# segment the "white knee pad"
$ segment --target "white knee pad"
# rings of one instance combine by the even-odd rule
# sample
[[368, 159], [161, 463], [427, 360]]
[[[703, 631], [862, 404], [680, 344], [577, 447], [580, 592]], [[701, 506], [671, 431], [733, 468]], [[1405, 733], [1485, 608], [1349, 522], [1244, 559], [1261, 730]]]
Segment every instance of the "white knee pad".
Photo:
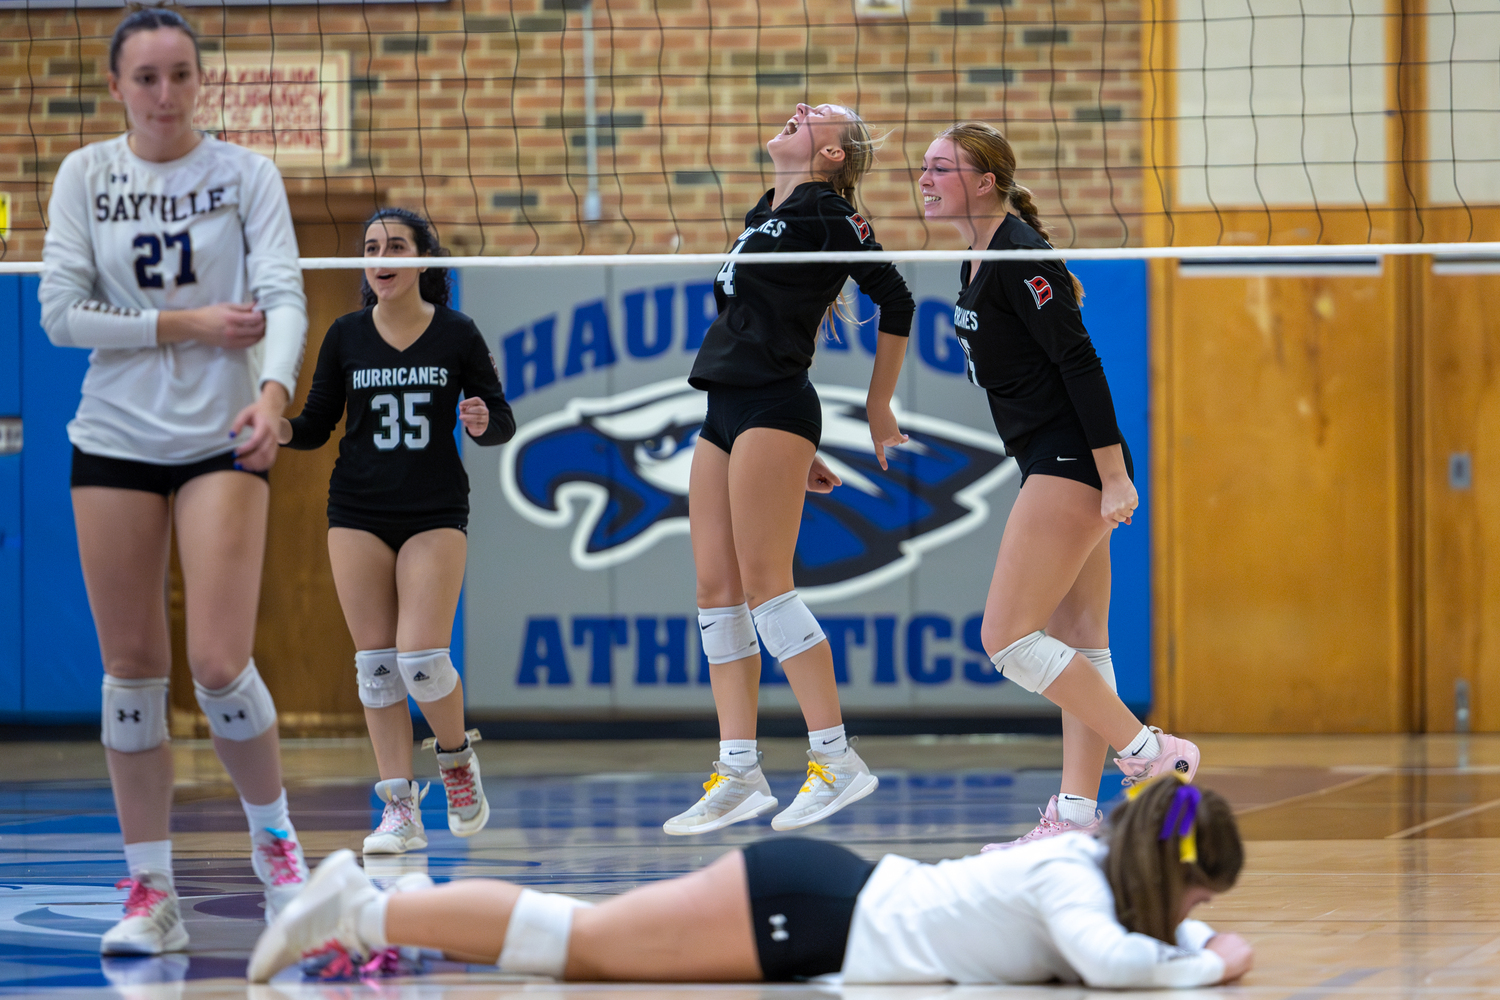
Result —
[[826, 638], [824, 633], [816, 619], [794, 590], [774, 598], [757, 607], [752, 613], [755, 626], [768, 652], [778, 660], [783, 661], [811, 648]]
[[206, 715], [210, 730], [215, 735], [232, 741], [244, 741], [256, 738], [276, 724], [277, 714], [272, 698], [251, 658], [244, 671], [230, 684], [217, 690], [209, 689], [195, 681], [195, 694], [200, 707]]
[[1028, 691], [1042, 692], [1063, 672], [1077, 651], [1039, 629], [1016, 641], [990, 658], [1004, 677]]
[[135, 753], [153, 749], [168, 741], [167, 704], [169, 681], [166, 677], [127, 679], [104, 675], [102, 691], [101, 743], [107, 748], [122, 752]]
[[1117, 686], [1110, 648], [1092, 649], [1079, 648], [1075, 651], [1082, 654], [1091, 662], [1101, 675], [1112, 691], [1117, 692]]
[[496, 964], [503, 973], [548, 976], [560, 980], [565, 972], [573, 910], [591, 905], [566, 896], [523, 889], [511, 913], [502, 949]]
[[407, 697], [407, 687], [399, 671], [396, 648], [357, 651], [355, 657], [359, 699], [364, 706], [377, 709], [404, 702]]
[[400, 674], [413, 698], [420, 703], [436, 701], [451, 693], [459, 680], [459, 676], [451, 661], [449, 648], [441, 648], [398, 653], [397, 661]]
[[710, 664], [728, 663], [758, 654], [759, 644], [757, 640], [755, 623], [745, 602], [736, 606], [720, 608], [698, 608], [698, 615], [703, 651]]

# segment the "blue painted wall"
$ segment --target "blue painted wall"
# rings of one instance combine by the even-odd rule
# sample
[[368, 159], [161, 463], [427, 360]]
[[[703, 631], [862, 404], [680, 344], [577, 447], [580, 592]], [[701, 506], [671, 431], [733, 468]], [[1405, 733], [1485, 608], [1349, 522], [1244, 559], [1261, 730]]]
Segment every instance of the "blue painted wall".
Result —
[[[1115, 571], [1110, 614], [1111, 643], [1121, 697], [1140, 717], [1145, 715], [1151, 703], [1151, 655], [1149, 441], [1149, 386], [1147, 273], [1145, 261], [1073, 261], [1068, 265], [1085, 287], [1083, 316], [1104, 366], [1112, 392], [1118, 423], [1132, 454], [1140, 503], [1132, 524], [1117, 529], [1111, 542], [1111, 560]], [[1106, 317], [1095, 312], [1106, 302], [1110, 311]]]
[[[8, 529], [0, 560], [0, 575], [17, 566], [19, 626], [0, 641], [0, 662], [7, 666], [0, 702], [0, 718], [31, 723], [96, 722], [99, 715], [101, 670], [99, 650], [80, 570], [68, 483], [71, 449], [65, 430], [77, 407], [88, 357], [86, 350], [54, 348], [41, 331], [36, 276], [0, 278], [0, 366], [19, 375], [15, 389], [0, 388], [0, 412], [15, 404], [24, 422], [25, 445], [20, 455], [0, 460], [18, 478], [18, 489], [10, 490], [8, 480], [0, 477], [0, 519], [17, 524], [15, 536]], [[0, 387], [7, 387], [13, 379], [0, 373]]]

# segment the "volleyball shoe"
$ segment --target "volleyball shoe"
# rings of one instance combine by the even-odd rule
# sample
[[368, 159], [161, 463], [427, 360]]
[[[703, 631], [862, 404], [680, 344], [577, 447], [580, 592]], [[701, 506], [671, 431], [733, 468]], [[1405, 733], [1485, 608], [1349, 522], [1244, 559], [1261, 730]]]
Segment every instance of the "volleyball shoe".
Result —
[[[388, 947], [374, 949], [368, 956], [358, 955], [359, 961], [341, 945], [317, 951], [303, 957], [299, 965], [304, 976], [324, 981], [357, 979], [362, 980], [421, 974], [425, 969], [423, 949], [415, 947]], [[399, 878], [385, 891], [390, 894], [432, 888], [435, 882], [424, 872], [408, 872]], [[365, 873], [372, 883], [378, 885], [367, 867]], [[441, 959], [441, 952], [432, 952], [433, 957]]]
[[1096, 809], [1093, 821], [1087, 824], [1079, 824], [1060, 818], [1058, 812], [1058, 796], [1054, 795], [1041, 815], [1040, 821], [1034, 829], [1017, 839], [1007, 842], [992, 843], [981, 848], [981, 853], [996, 850], [1002, 850], [1017, 846], [1051, 838], [1065, 833], [1080, 832], [1095, 836], [1103, 825], [1103, 812]]
[[761, 816], [777, 807], [778, 801], [772, 794], [760, 765], [761, 755], [757, 752], [755, 765], [742, 770], [715, 760], [712, 773], [703, 786], [704, 794], [692, 807], [663, 823], [663, 831], [671, 835], [689, 835], [706, 833]]
[[188, 935], [180, 915], [180, 906], [171, 877], [165, 873], [146, 871], [138, 878], [126, 878], [116, 884], [116, 889], [129, 889], [124, 908], [124, 917], [103, 935], [100, 942], [100, 952], [104, 955], [127, 955], [148, 956], [185, 950], [188, 943]]
[[265, 915], [268, 923], [303, 890], [308, 881], [309, 873], [295, 830], [266, 827], [252, 833], [252, 868], [265, 887]]
[[471, 745], [482, 738], [477, 730], [468, 730], [463, 747], [451, 752], [441, 750], [433, 737], [423, 742], [423, 747], [435, 749], [446, 796], [448, 825], [451, 832], [460, 837], [470, 837], [484, 828], [490, 815], [490, 808], [483, 789], [479, 763]]
[[427, 847], [428, 843], [419, 807], [431, 785], [420, 786], [417, 781], [397, 778], [380, 781], [374, 787], [376, 795], [385, 802], [380, 825], [363, 841], [363, 853], [368, 854], [396, 855]]
[[362, 909], [381, 895], [360, 869], [353, 852], [346, 849], [330, 854], [311, 875], [304, 890], [279, 913], [259, 938], [248, 964], [247, 978], [252, 984], [265, 982], [278, 971], [305, 959], [314, 959], [325, 953], [341, 953], [356, 967], [369, 961], [376, 949], [368, 946], [360, 938], [358, 924]]
[[819, 822], [875, 791], [880, 782], [851, 746], [857, 741], [850, 738], [851, 747], [842, 754], [834, 756], [808, 750], [809, 761], [806, 780], [789, 807], [773, 818], [771, 826], [778, 831], [797, 829]]
[[1164, 733], [1159, 729], [1151, 726], [1151, 732], [1156, 735], [1160, 750], [1153, 758], [1129, 757], [1119, 757], [1114, 761], [1125, 775], [1121, 783], [1128, 787], [1168, 773], [1176, 773], [1183, 781], [1192, 782], [1199, 765], [1200, 753], [1196, 745], [1186, 740]]

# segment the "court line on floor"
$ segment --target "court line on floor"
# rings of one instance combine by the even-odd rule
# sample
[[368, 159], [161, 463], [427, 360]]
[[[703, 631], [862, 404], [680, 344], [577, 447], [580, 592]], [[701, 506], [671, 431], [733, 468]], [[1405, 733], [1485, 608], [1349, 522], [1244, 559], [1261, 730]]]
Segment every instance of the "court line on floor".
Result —
[[1362, 775], [1328, 787], [1294, 795], [1287, 798], [1249, 807], [1235, 811], [1235, 816], [1240, 817], [1261, 811], [1282, 806], [1348, 789], [1382, 776], [1387, 772], [1377, 772]]
[[1389, 835], [1384, 839], [1405, 839], [1432, 828], [1486, 811], [1500, 805], [1500, 799], [1496, 799], [1447, 815], [1433, 819]]

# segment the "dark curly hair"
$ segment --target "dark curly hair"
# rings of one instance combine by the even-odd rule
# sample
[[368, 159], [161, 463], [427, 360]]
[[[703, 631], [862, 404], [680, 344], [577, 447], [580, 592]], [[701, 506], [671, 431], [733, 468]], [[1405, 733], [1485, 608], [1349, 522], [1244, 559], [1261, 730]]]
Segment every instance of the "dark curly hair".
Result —
[[[378, 209], [364, 224], [364, 230], [378, 222], [385, 221], [406, 226], [412, 231], [415, 248], [419, 257], [448, 257], [448, 251], [440, 245], [436, 234], [428, 220], [408, 209], [396, 207]], [[451, 292], [451, 271], [447, 268], [430, 267], [419, 276], [419, 293], [424, 300], [437, 306], [449, 306]], [[363, 275], [361, 281], [361, 305], [366, 308], [374, 305], [379, 301]]]

